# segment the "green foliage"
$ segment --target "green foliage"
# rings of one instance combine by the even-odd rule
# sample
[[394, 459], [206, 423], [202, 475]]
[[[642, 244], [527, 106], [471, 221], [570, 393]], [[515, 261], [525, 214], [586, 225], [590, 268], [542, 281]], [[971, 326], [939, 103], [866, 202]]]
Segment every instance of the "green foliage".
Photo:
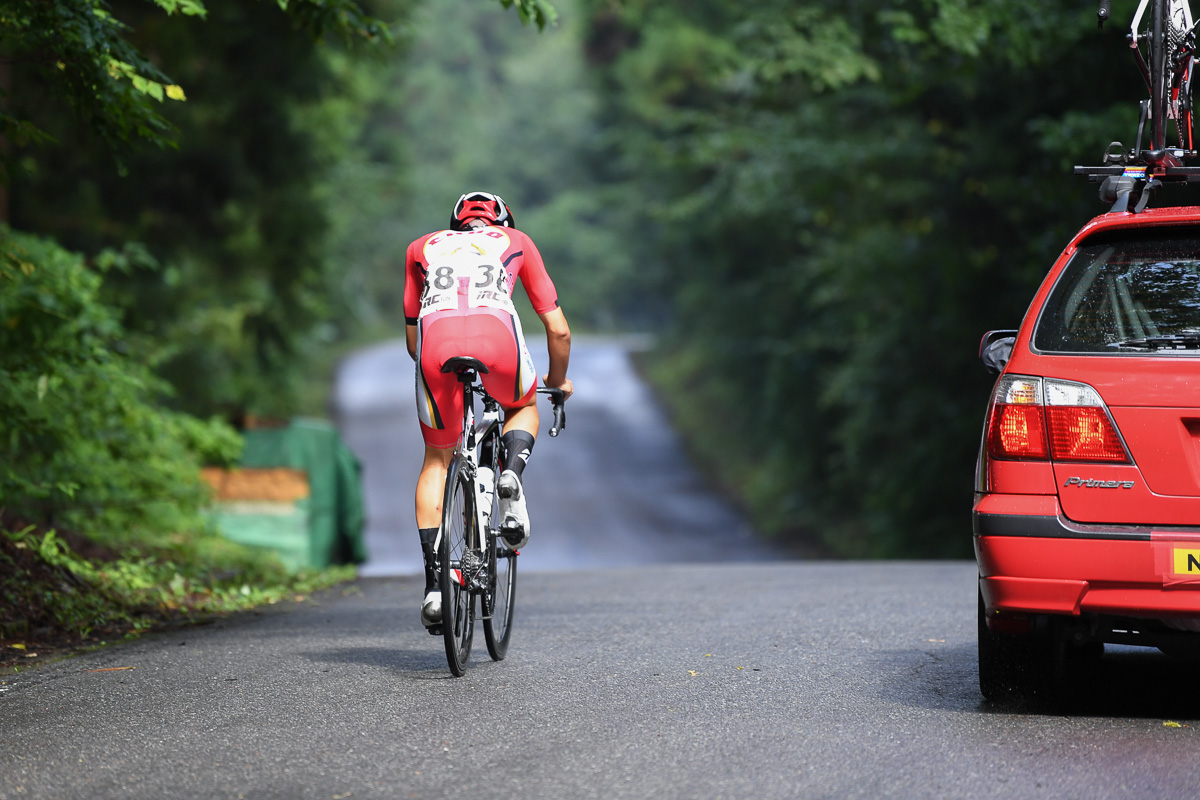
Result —
[[1116, 32], [1095, 33], [1093, 9], [1028, 0], [981, 4], [955, 0], [792, 4], [776, 0], [748, 6], [721, 2], [613, 5], [591, 2], [594, 50], [607, 100], [602, 117], [618, 139], [632, 185], [624, 194], [643, 219], [624, 238], [654, 246], [640, 257], [663, 262], [676, 310], [652, 369], [679, 419], [695, 436], [694, 446], [750, 505], [760, 526], [783, 535], [817, 536], [843, 555], [968, 555], [972, 469], [989, 379], [976, 360], [976, 343], [985, 329], [1016, 326], [1036, 285], [1070, 233], [1099, 208], [1093, 190], [1069, 176], [1069, 164], [1098, 160], [1109, 140], [1133, 134], [1138, 78]]
[[[145, 253], [138, 263], [161, 264], [162, 269], [121, 269], [104, 286], [109, 299], [123, 310], [123, 324], [156, 342], [155, 370], [176, 388], [171, 404], [203, 417], [218, 413], [234, 418], [247, 411], [283, 417], [293, 412], [305, 352], [317, 341], [337, 295], [337, 265], [327, 259], [328, 201], [324, 180], [354, 134], [354, 68], [369, 66], [343, 49], [319, 46], [312, 33], [326, 23], [295, 24], [310, 9], [335, 9], [338, 4], [290, 3], [287, 15], [273, 3], [236, 3], [213, 6], [203, 25], [145, 10], [143, 3], [123, 2], [116, 10], [131, 26], [130, 40], [187, 86], [190, 100], [167, 111], [180, 139], [176, 150], [145, 150], [125, 156], [124, 176], [114, 174], [104, 157], [104, 146], [77, 130], [45, 161], [22, 160], [11, 184], [13, 226], [51, 235], [67, 246], [90, 254], [139, 242]], [[53, 87], [18, 73], [14, 93], [28, 104], [49, 95]], [[65, 127], [53, 104], [40, 103], [29, 113], [48, 127]], [[399, 16], [403, 3], [385, 7]]]
[[[0, 52], [8, 63], [37, 75], [50, 86], [55, 96], [66, 102], [111, 148], [118, 149], [137, 137], [161, 144], [168, 142], [170, 126], [150, 100], [183, 99], [178, 86], [127, 41], [128, 28], [109, 12], [108, 5], [100, 0], [10, 0], [0, 11]], [[33, 136], [44, 138], [45, 134], [19, 115], [7, 113], [0, 120], [0, 135], [24, 141]], [[189, 2], [178, 9], [187, 14], [202, 14], [203, 7]]]
[[121, 556], [106, 551], [98, 557], [84, 558], [53, 530], [40, 533], [30, 526], [17, 530], [0, 530], [0, 568], [10, 579], [0, 589], [0, 642], [11, 642], [26, 650], [28, 646], [57, 648], [100, 643], [109, 638], [130, 637], [165, 624], [191, 620], [296, 598], [353, 577], [353, 566], [291, 575], [278, 562], [214, 536], [193, 537], [190, 549], [169, 551], [146, 545]]
[[553, 4], [544, 0], [499, 0], [504, 8], [509, 8], [515, 5], [522, 23], [528, 24], [532, 20], [540, 30], [556, 23], [558, 18], [557, 10]]
[[209, 496], [198, 475], [200, 459], [227, 464], [240, 453], [240, 437], [217, 420], [206, 422], [160, 408], [159, 400], [169, 389], [142, 360], [147, 346], [121, 328], [119, 311], [99, 301], [102, 276], [76, 256], [48, 241], [0, 228], [0, 509], [13, 516], [46, 525], [58, 524], [119, 538], [138, 528], [164, 536], [203, 527], [199, 513]]
[[[110, 4], [101, 0], [9, 0], [0, 11], [0, 56], [17, 74], [17, 83], [30, 75], [48, 86], [48, 94], [38, 99], [68, 104], [76, 113], [76, 118], [98, 135], [108, 149], [122, 153], [137, 139], [161, 145], [174, 143], [172, 126], [153, 101], [185, 100], [185, 91], [131, 41], [132, 28], [112, 13]], [[346, 37], [391, 40], [387, 29], [381, 22], [364, 13], [353, 0], [300, 0], [291, 4], [278, 0], [279, 7], [290, 10], [292, 19], [318, 38], [330, 31]], [[0, 135], [21, 144], [33, 138], [45, 141], [47, 135], [23, 115], [29, 110], [18, 92], [14, 103], [21, 111], [0, 113]], [[199, 0], [152, 0], [162, 12], [205, 18], [207, 10]], [[67, 128], [54, 127], [55, 136], [62, 137]]]

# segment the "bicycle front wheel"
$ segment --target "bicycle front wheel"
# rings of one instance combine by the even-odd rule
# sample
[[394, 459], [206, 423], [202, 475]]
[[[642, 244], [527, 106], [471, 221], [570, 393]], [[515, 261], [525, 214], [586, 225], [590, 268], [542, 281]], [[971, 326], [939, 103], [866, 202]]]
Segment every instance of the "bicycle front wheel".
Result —
[[517, 558], [517, 554], [497, 532], [488, 536], [491, 541], [489, 548], [490, 553], [491, 573], [494, 577], [494, 582], [489, 591], [489, 614], [484, 621], [485, 640], [489, 654], [493, 660], [499, 661], [505, 657], [509, 642], [514, 610]]
[[[490, 470], [492, 486], [480, 487], [482, 494], [476, 498], [490, 498], [491, 507], [485, 510], [488, 529], [483, 532], [488, 558], [488, 568], [483, 597], [483, 625], [486, 645], [492, 659], [498, 661], [504, 658], [507, 650], [512, 622], [516, 574], [516, 554], [498, 534], [500, 519], [495, 481], [501, 472], [501, 435], [499, 426], [492, 426], [480, 442], [479, 465]], [[482, 475], [488, 475], [487, 471], [481, 470]]]
[[1192, 97], [1192, 81], [1194, 64], [1190, 55], [1176, 67], [1176, 73], [1173, 79], [1172, 100], [1180, 148], [1191, 152], [1194, 148], [1194, 119]]
[[473, 488], [464, 468], [464, 461], [457, 456], [451, 463], [447, 474], [443, 505], [443, 514], [439, 550], [439, 581], [442, 598], [442, 627], [448, 664], [454, 676], [462, 676], [465, 672], [472, 644], [474, 619], [474, 597], [471, 586], [482, 559], [478, 542], [479, 538], [475, 520]]

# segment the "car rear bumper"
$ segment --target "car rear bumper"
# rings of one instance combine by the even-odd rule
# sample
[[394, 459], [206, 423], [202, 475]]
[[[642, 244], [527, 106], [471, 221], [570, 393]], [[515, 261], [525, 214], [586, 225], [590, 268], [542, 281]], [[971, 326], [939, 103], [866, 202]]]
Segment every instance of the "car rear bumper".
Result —
[[[1061, 514], [1055, 496], [1007, 496], [983, 495], [973, 511], [974, 547], [980, 574], [979, 584], [988, 616], [1012, 614], [1102, 615], [1151, 619], [1200, 618], [1200, 528], [1156, 528], [1132, 526], [1075, 525]], [[1029, 513], [999, 514], [1005, 504]]]

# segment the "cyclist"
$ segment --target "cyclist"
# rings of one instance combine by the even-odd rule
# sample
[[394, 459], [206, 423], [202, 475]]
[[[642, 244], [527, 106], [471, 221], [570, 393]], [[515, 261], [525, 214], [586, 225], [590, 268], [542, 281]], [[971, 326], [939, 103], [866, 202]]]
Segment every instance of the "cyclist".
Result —
[[505, 409], [501, 475], [497, 485], [502, 533], [515, 550], [528, 543], [530, 529], [522, 473], [535, 442], [539, 419], [536, 404], [536, 374], [511, 296], [518, 277], [546, 330], [550, 366], [543, 383], [570, 396], [574, 389], [567, 375], [571, 333], [540, 254], [530, 237], [515, 228], [511, 211], [499, 196], [484, 192], [462, 194], [452, 212], [449, 229], [432, 232], [413, 241], [407, 248], [404, 305], [408, 351], [416, 362], [416, 391], [419, 421], [426, 449], [416, 491], [416, 520], [424, 560], [426, 584], [420, 620], [428, 629], [441, 623], [441, 597], [433, 567], [445, 477], [461, 432], [462, 396], [456, 375], [441, 372], [443, 364], [454, 356], [470, 356], [482, 362], [488, 371], [480, 376], [487, 391]]

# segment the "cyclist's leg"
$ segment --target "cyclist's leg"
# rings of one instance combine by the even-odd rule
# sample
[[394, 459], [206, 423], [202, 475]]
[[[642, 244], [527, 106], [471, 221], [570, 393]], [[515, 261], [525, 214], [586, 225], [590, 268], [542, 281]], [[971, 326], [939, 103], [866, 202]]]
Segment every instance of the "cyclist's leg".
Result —
[[418, 479], [416, 493], [416, 516], [418, 528], [436, 528], [441, 519], [441, 507], [447, 470], [453, 455], [453, 445], [447, 448], [434, 447], [427, 444], [422, 468]]
[[501, 521], [500, 530], [506, 541], [515, 549], [523, 548], [529, 541], [531, 526], [523, 483], [523, 472], [534, 445], [537, 422], [536, 389], [530, 389], [534, 395], [529, 405], [511, 409], [508, 413], [509, 419], [516, 417], [518, 421], [513, 425], [506, 424], [502, 438], [502, 470], [497, 485], [498, 509]]
[[522, 547], [528, 540], [529, 522], [521, 480], [521, 472], [535, 440], [538, 423], [536, 400], [537, 373], [522, 334], [519, 319], [500, 310], [482, 309], [471, 317], [474, 333], [472, 354], [489, 368], [481, 378], [487, 391], [505, 410], [506, 417], [503, 440], [505, 456], [498, 486], [502, 532], [513, 547]]
[[425, 458], [417, 484], [416, 497], [416, 516], [421, 549], [424, 565], [425, 583], [421, 606], [421, 621], [428, 629], [440, 623], [442, 618], [441, 609], [441, 598], [436, 568], [436, 539], [442, 516], [442, 503], [448, 466], [454, 454], [453, 448], [439, 449], [426, 445]]
[[522, 476], [536, 440], [536, 435], [539, 419], [536, 404], [532, 401], [529, 405], [506, 412], [506, 419], [501, 439], [502, 449], [502, 469], [514, 471], [518, 477]]
[[418, 340], [416, 383], [418, 414], [425, 447], [424, 458], [415, 493], [415, 513], [424, 564], [426, 584], [421, 606], [421, 622], [430, 629], [441, 622], [441, 596], [434, 567], [436, 556], [434, 546], [437, 532], [442, 520], [442, 504], [448, 467], [461, 431], [462, 407], [461, 388], [455, 376], [442, 373], [440, 369], [446, 358], [456, 354], [454, 341], [455, 325], [426, 325], [423, 319]]

